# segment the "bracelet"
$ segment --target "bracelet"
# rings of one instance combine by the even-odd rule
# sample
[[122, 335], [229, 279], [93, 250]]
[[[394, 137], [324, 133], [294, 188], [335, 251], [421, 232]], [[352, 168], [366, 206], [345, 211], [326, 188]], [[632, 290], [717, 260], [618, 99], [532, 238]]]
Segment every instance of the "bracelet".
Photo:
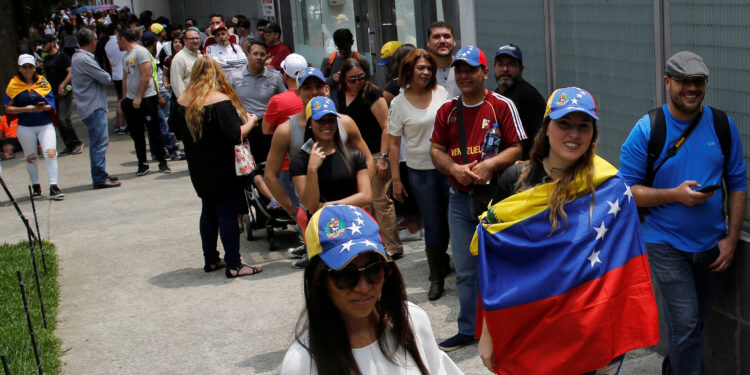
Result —
[[380, 159], [389, 160], [389, 154], [380, 154], [378, 158]]

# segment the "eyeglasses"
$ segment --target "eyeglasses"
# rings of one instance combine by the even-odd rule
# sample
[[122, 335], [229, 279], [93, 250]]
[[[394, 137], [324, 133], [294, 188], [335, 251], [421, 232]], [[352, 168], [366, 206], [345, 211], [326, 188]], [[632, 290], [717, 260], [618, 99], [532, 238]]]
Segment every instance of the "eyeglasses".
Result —
[[511, 68], [515, 68], [519, 67], [519, 63], [515, 61], [511, 62], [505, 63], [500, 62], [496, 62], [495, 65], [496, 66], [502, 68], [502, 67]]
[[376, 262], [368, 265], [363, 268], [346, 267], [339, 270], [328, 269], [328, 274], [336, 287], [340, 290], [353, 289], [359, 282], [363, 275], [369, 284], [378, 284], [384, 280], [386, 266], [388, 266], [390, 262]]
[[680, 78], [672, 77], [671, 79], [683, 86], [685, 86], [694, 85], [698, 87], [702, 87], [706, 85], [707, 83], [707, 79], [702, 77], [686, 78]]
[[187, 38], [183, 38], [186, 40], [200, 40], [200, 37], [185, 37]]
[[348, 77], [347, 80], [348, 82], [355, 83], [359, 81], [364, 80], [368, 77], [363, 73], [361, 75], [353, 77]]

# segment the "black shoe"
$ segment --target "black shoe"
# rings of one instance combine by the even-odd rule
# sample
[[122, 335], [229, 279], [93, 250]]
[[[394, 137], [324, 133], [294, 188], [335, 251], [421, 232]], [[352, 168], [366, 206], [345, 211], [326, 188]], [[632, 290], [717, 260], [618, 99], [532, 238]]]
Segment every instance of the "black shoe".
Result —
[[42, 197], [42, 192], [41, 185], [39, 184], [36, 184], [32, 185], [32, 192], [33, 190], [32, 197], [34, 199]]
[[58, 153], [58, 156], [63, 157], [61, 156], [66, 156], [71, 155], [73, 151], [69, 148], [65, 147], [64, 150]]
[[296, 261], [292, 262], [291, 266], [294, 268], [303, 269], [306, 267], [309, 262], [309, 260], [307, 256], [305, 255], [303, 258]]
[[82, 150], [82, 149], [84, 145], [85, 144], [81, 143], [80, 144], [76, 146], [71, 150], [70, 154], [73, 155], [81, 154]]
[[63, 200], [65, 196], [61, 191], [57, 185], [51, 185], [50, 188], [50, 199], [55, 200]]
[[168, 155], [168, 156], [172, 161], [176, 161], [185, 160], [186, 156], [184, 152], [181, 150], [178, 149], [176, 150]]
[[288, 254], [290, 257], [299, 259], [304, 257], [307, 253], [307, 250], [305, 245], [304, 244], [294, 248], [289, 248], [288, 250]]
[[158, 166], [160, 171], [160, 172], [168, 174], [169, 173], [171, 173], [171, 170], [167, 164], [167, 162], [165, 161], [161, 161]]
[[102, 189], [120, 187], [121, 185], [122, 184], [118, 181], [114, 181], [108, 180], [106, 182], [99, 184], [94, 185], [94, 189]]
[[473, 344], [477, 340], [471, 336], [458, 333], [454, 336], [440, 343], [438, 346], [442, 351], [447, 352], [453, 351], [467, 345]]
[[150, 173], [150, 168], [148, 164], [146, 163], [142, 164], [140, 164], [138, 170], [136, 174], [136, 176], [144, 176]]
[[441, 280], [437, 280], [431, 281], [430, 287], [428, 293], [428, 300], [433, 301], [439, 299], [442, 295], [444, 291], [444, 279], [439, 279]]

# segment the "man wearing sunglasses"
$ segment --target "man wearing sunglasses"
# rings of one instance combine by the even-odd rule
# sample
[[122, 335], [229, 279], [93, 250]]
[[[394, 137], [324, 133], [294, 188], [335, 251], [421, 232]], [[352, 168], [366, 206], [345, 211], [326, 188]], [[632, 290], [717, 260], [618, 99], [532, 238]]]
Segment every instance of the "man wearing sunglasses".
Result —
[[[732, 119], [717, 109], [703, 105], [709, 73], [708, 67], [700, 56], [688, 51], [681, 51], [667, 61], [663, 79], [668, 95], [668, 103], [638, 120], [622, 147], [620, 172], [630, 186], [632, 194], [622, 199], [634, 198], [638, 206], [650, 208], [641, 227], [653, 276], [661, 292], [661, 302], [667, 324], [669, 345], [663, 366], [664, 374], [693, 374], [706, 373], [703, 352], [702, 328], [718, 286], [719, 272], [726, 270], [732, 262], [746, 208], [746, 173], [739, 133]], [[652, 153], [651, 140], [661, 133], [665, 142], [651, 166], [647, 156]], [[728, 226], [723, 213], [724, 191], [705, 189], [723, 183], [728, 193]], [[679, 138], [682, 142], [676, 153], [668, 153]], [[693, 130], [690, 135], [683, 131], [692, 126]]]

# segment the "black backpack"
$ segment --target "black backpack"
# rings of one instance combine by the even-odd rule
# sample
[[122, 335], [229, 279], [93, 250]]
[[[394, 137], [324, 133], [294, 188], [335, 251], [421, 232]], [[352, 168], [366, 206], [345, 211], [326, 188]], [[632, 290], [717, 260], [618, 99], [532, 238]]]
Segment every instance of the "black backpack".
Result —
[[[656, 173], [666, 160], [675, 155], [677, 151], [683, 144], [670, 145], [670, 151], [662, 162], [654, 169], [654, 164], [664, 148], [666, 135], [666, 120], [662, 107], [657, 107], [648, 112], [651, 125], [651, 132], [647, 152], [647, 159], [646, 180], [642, 185], [652, 187]], [[712, 109], [714, 129], [720, 144], [721, 149], [724, 156], [723, 177], [723, 184], [725, 185], [727, 173], [727, 163], [729, 159], [731, 150], [731, 133], [729, 125], [728, 117], [726, 113], [713, 107], [708, 107]], [[648, 207], [639, 207], [639, 215], [642, 221], [649, 211]], [[681, 136], [686, 138], [691, 134], [692, 128]]]

